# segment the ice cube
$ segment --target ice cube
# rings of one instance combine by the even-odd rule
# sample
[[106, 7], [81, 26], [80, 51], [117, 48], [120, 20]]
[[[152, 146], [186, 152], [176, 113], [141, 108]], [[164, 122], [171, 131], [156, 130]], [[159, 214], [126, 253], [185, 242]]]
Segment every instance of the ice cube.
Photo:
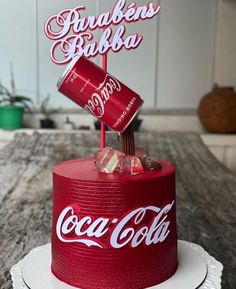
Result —
[[109, 147], [108, 147], [101, 150], [98, 153], [97, 151], [95, 165], [97, 167], [98, 171], [109, 174], [114, 173], [118, 166], [120, 161], [120, 158], [125, 155], [124, 154], [116, 150]]
[[121, 174], [136, 175], [143, 173], [144, 171], [142, 164], [139, 158], [135, 156], [130, 156], [126, 155], [121, 159], [120, 164], [120, 172]]

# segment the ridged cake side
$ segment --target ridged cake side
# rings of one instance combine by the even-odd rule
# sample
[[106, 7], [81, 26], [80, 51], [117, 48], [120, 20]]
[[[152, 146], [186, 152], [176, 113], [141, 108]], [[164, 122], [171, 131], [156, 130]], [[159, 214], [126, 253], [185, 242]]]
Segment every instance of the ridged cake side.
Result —
[[172, 164], [167, 162], [162, 162], [163, 171], [146, 172], [142, 175], [134, 176], [121, 175], [117, 173], [110, 175], [99, 173], [94, 166], [94, 159], [89, 158], [67, 162], [56, 166], [53, 173], [54, 192], [53, 203], [52, 257], [52, 271], [57, 278], [70, 285], [83, 289], [133, 289], [150, 287], [165, 281], [173, 275], [177, 268], [177, 246], [175, 192], [175, 170]]

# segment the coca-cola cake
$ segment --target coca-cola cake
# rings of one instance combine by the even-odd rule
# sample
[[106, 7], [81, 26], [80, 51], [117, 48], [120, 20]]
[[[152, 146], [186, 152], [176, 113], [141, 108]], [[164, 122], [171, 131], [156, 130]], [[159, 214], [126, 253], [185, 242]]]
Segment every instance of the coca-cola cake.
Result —
[[53, 174], [54, 191], [53, 206], [52, 258], [52, 272], [60, 280], [70, 285], [83, 289], [135, 289], [148, 288], [163, 282], [172, 276], [177, 268], [176, 202], [175, 197], [175, 168], [170, 162], [161, 162], [161, 170], [146, 170], [142, 173], [135, 175], [122, 174], [118, 172], [107, 174], [99, 171], [94, 164], [95, 158], [86, 158], [66, 162], [55, 166]]

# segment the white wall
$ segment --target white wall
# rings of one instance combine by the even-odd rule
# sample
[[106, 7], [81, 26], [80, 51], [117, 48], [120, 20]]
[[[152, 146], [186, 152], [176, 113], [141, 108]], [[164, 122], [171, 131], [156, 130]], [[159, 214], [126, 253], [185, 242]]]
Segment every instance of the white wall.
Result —
[[215, 77], [215, 82], [220, 85], [229, 86], [233, 86], [236, 88], [236, 0], [219, 0], [219, 9], [217, 31], [216, 54]]
[[160, 16], [159, 48], [158, 55], [158, 75], [157, 88], [158, 104], [159, 108], [196, 108], [202, 96], [212, 88], [213, 78], [214, 55], [216, 15], [216, 0], [162, 0], [162, 12]]
[[[142, 95], [145, 100], [145, 107], [174, 108], [195, 108], [203, 94], [210, 90], [213, 83], [214, 54], [216, 0], [160, 0], [162, 8], [161, 15], [151, 21], [133, 25], [129, 25], [127, 33], [131, 31], [140, 31], [144, 36], [144, 41], [141, 47], [135, 52], [122, 52], [117, 55], [109, 54], [109, 71]], [[1, 39], [0, 52], [0, 78], [4, 84], [9, 84], [9, 62], [13, 61], [17, 87], [22, 91], [34, 96], [35, 102], [37, 101], [36, 95], [44, 96], [50, 92], [53, 106], [74, 107], [76, 106], [63, 96], [57, 93], [56, 86], [57, 79], [65, 68], [56, 66], [50, 61], [49, 50], [52, 42], [45, 37], [43, 31], [44, 23], [48, 17], [66, 7], [74, 7], [78, 4], [78, 0], [59, 0], [55, 1], [41, 0], [24, 0], [20, 1], [6, 0], [1, 0], [0, 21], [0, 35]], [[116, 0], [102, 0], [98, 1], [92, 0], [81, 1], [79, 3], [87, 5], [87, 14], [93, 14], [113, 6]], [[146, 3], [147, 1], [141, 0], [137, 3]]]
[[19, 91], [35, 98], [37, 84], [36, 77], [36, 44], [37, 46], [35, 31], [36, 33], [36, 22], [35, 13], [36, 9], [34, 1], [24, 0], [20, 1], [8, 0], [1, 0], [0, 17], [0, 79], [2, 83], [9, 87], [10, 83], [9, 79], [10, 73], [10, 67], [9, 63], [12, 62], [14, 66], [15, 76], [16, 83]]

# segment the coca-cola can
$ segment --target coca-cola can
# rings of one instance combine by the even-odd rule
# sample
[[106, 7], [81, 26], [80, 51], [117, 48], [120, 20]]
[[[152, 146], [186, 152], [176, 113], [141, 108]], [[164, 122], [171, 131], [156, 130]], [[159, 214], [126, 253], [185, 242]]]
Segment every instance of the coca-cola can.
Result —
[[59, 91], [94, 116], [99, 119], [113, 130], [118, 132], [122, 132], [127, 128], [138, 112], [144, 102], [139, 95], [108, 73], [105, 73], [104, 70], [94, 63], [83, 56], [75, 57], [68, 66], [57, 85]]

